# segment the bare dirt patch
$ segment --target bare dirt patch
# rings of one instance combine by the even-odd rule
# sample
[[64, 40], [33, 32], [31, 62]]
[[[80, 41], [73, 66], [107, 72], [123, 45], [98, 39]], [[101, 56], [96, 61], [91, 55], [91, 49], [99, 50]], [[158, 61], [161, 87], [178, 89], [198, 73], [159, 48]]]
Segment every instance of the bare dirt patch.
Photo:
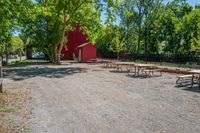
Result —
[[27, 103], [31, 98], [30, 94], [26, 93], [25, 90], [26, 85], [25, 83], [23, 84], [11, 82], [12, 83], [6, 82], [4, 88], [6, 88], [3, 93], [0, 94], [0, 133], [14, 133], [27, 132], [30, 130], [29, 125], [26, 120], [30, 118], [31, 110], [27, 107]]

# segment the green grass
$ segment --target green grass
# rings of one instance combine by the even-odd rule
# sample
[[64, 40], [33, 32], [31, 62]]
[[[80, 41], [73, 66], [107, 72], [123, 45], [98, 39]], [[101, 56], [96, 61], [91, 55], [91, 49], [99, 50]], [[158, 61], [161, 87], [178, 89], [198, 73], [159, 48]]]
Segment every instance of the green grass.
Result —
[[47, 61], [42, 62], [38, 62], [30, 60], [24, 60], [20, 61], [12, 61], [11, 64], [5, 66], [8, 67], [15, 67], [22, 66], [35, 65], [50, 65], [54, 64]]
[[21, 129], [21, 132], [24, 133], [31, 133], [32, 131], [32, 129], [30, 128], [25, 128]]
[[15, 112], [14, 111], [14, 109], [8, 109], [2, 108], [1, 110], [0, 108], [0, 112], [7, 113]]
[[20, 61], [18, 60], [16, 61], [12, 61], [11, 64], [12, 65], [25, 64], [29, 64], [33, 62], [30, 60], [24, 60]]

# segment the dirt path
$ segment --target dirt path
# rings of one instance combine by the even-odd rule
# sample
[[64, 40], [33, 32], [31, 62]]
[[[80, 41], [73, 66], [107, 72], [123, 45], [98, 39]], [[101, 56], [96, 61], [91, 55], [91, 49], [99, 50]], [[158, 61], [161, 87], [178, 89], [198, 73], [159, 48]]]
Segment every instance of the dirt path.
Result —
[[176, 76], [164, 74], [162, 77], [156, 77], [144, 79], [138, 78], [132, 78], [123, 73], [109, 72], [112, 70], [101, 68], [101, 65], [75, 64], [60, 66], [32, 66], [21, 68], [13, 68], [6, 70], [6, 78], [21, 82], [25, 80], [29, 85], [32, 98], [31, 104], [32, 110], [32, 117], [30, 120], [34, 133], [40, 133], [44, 132], [53, 133], [128, 133], [132, 132], [137, 133], [200, 133], [200, 91], [196, 88], [176, 88], [175, 85]]

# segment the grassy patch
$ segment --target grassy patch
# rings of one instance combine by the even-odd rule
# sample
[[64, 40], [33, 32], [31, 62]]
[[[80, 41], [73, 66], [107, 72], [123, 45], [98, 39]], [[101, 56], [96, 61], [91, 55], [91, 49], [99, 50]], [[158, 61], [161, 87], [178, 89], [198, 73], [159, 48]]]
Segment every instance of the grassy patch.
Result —
[[[11, 106], [15, 108], [19, 108], [19, 109], [25, 104], [23, 103], [27, 103], [25, 102], [31, 99], [31, 97], [30, 96], [24, 93], [17, 93], [3, 92], [5, 93], [0, 93], [0, 109], [5, 109], [11, 107]], [[5, 111], [7, 110], [2, 110]]]
[[0, 93], [0, 133], [31, 133], [31, 129], [29, 127], [29, 123], [28, 125], [25, 121], [25, 119], [28, 119], [31, 113], [31, 111], [26, 106], [26, 102], [31, 99], [31, 96], [25, 93], [19, 92], [14, 92], [16, 93], [11, 92], [6, 90], [4, 93]]
[[21, 60], [23, 61], [15, 60], [17, 61], [13, 61], [12, 60], [11, 65], [27, 65], [32, 63], [32, 61], [30, 60]]
[[14, 109], [1, 109], [0, 107], [0, 112], [7, 113], [15, 112], [14, 111]]
[[20, 130], [22, 131], [20, 132], [25, 133], [31, 133], [32, 132], [31, 128], [24, 128]]
[[40, 60], [42, 61], [30, 60], [21, 60], [23, 61], [16, 60], [18, 61], [12, 61], [10, 64], [6, 65], [3, 66], [7, 67], [18, 67], [32, 65], [56, 65], [52, 63], [47, 60], [46, 61], [44, 60], [45, 61]]

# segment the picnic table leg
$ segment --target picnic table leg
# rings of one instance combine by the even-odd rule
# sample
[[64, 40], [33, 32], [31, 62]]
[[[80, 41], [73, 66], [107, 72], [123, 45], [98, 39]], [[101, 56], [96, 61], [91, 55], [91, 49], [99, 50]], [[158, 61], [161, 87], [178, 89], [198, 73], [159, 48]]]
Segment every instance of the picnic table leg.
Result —
[[179, 77], [176, 81], [176, 83], [179, 87], [179, 82], [180, 78]]
[[191, 84], [191, 89], [193, 87], [194, 79], [194, 74], [192, 75]]
[[128, 64], [126, 67], [126, 71], [129, 72], [130, 66]]
[[135, 77], [137, 73], [137, 67], [135, 65]]
[[137, 75], [139, 77], [140, 66], [139, 68], [138, 66], [138, 70]]
[[108, 63], [106, 62], [104, 65], [105, 69], [106, 68], [108, 67]]
[[198, 86], [200, 90], [200, 76], [199, 74], [198, 81]]
[[117, 71], [122, 72], [122, 65], [119, 65], [118, 68], [119, 70]]

